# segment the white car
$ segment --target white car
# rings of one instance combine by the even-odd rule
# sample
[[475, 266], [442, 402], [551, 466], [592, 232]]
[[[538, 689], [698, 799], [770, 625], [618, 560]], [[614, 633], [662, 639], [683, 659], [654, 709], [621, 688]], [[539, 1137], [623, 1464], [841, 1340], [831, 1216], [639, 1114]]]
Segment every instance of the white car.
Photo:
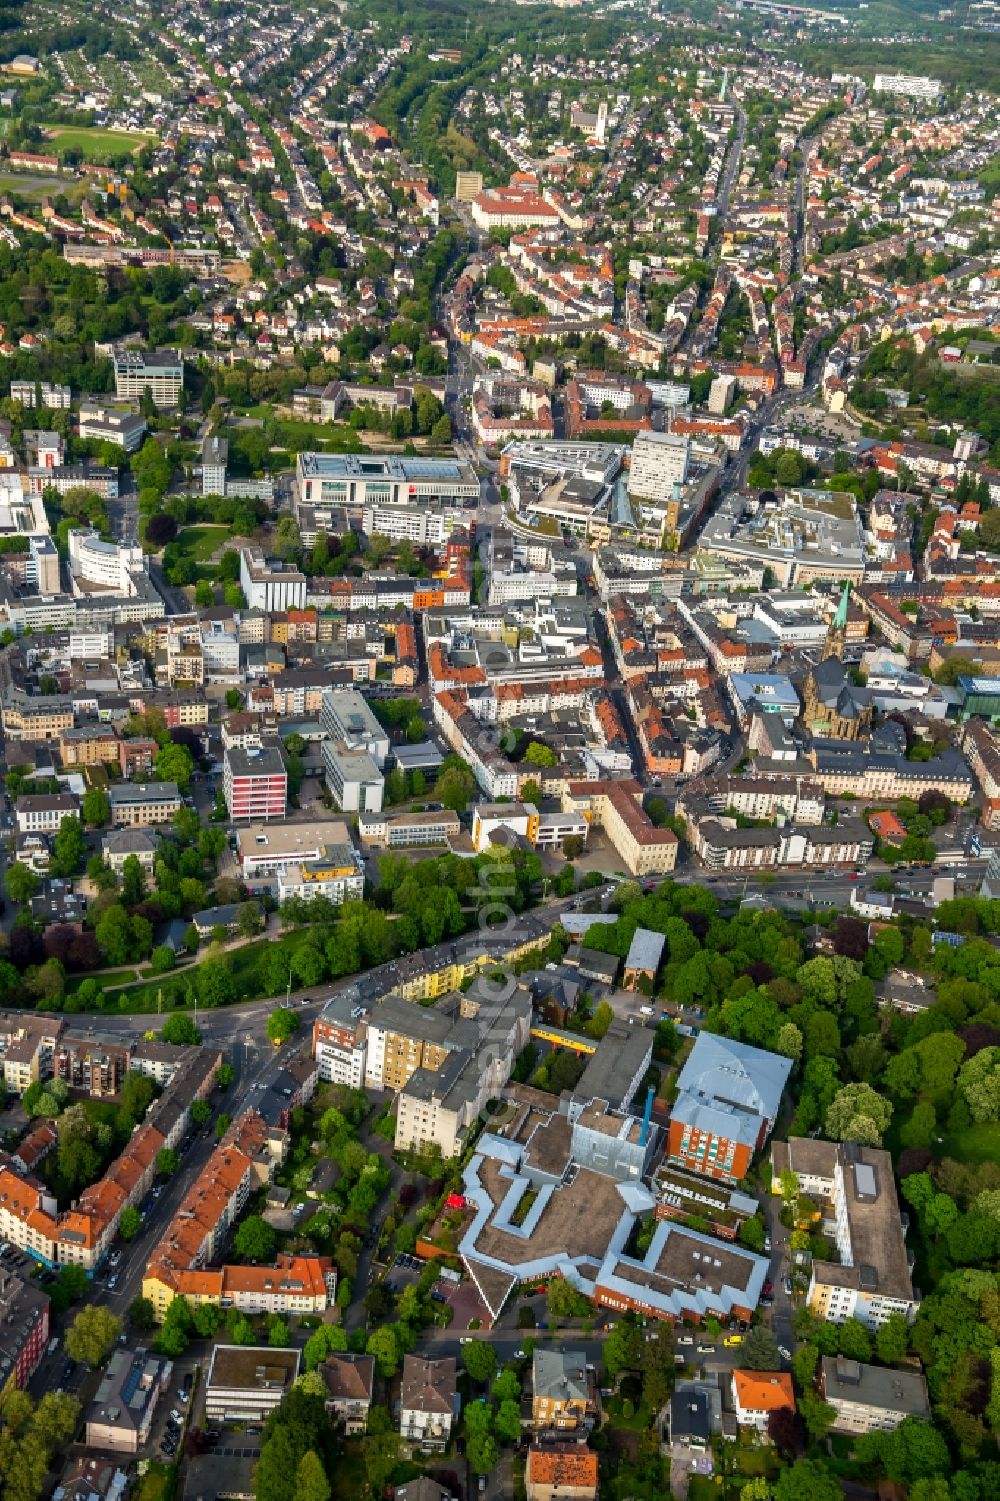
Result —
[[791, 1361], [792, 1357], [792, 1352], [786, 1347], [782, 1345], [778, 1345], [779, 1353], [784, 1359]]
[[460, 1345], [465, 1345], [474, 1342], [471, 1336], [460, 1337]]

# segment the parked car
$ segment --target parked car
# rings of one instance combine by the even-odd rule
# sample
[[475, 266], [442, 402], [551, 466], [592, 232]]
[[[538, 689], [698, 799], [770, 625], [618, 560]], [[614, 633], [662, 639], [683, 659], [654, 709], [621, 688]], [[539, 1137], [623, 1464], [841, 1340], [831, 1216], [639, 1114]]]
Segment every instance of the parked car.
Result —
[[734, 1334], [724, 1338], [723, 1343], [725, 1348], [734, 1348], [740, 1346], [743, 1341], [742, 1335]]
[[790, 1276], [786, 1274], [783, 1278], [783, 1291], [788, 1296], [792, 1296], [793, 1288]]

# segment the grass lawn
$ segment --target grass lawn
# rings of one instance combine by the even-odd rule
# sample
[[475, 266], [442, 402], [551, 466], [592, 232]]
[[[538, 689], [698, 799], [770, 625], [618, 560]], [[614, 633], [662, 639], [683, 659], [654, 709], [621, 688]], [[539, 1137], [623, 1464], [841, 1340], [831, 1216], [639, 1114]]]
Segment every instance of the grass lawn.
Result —
[[141, 1479], [135, 1501], [169, 1501], [174, 1493], [176, 1482], [176, 1471], [174, 1466], [166, 1466], [155, 1460], [148, 1463], [149, 1467]]
[[365, 447], [355, 430], [345, 424], [331, 423], [324, 424], [292, 419], [281, 419], [276, 423], [275, 444], [291, 454], [315, 449], [343, 453], [361, 453], [365, 451]]
[[104, 973], [96, 973], [92, 975], [81, 974], [68, 980], [66, 986], [66, 995], [74, 995], [85, 979], [94, 978], [100, 985], [102, 989], [133, 983], [139, 977], [139, 971], [134, 968], [124, 968]]
[[154, 133], [120, 131], [85, 126], [53, 124], [41, 126], [45, 139], [60, 149], [77, 148], [83, 152], [86, 158], [92, 160], [99, 156], [119, 155], [127, 152], [136, 153], [145, 145], [157, 141]]
[[[121, 1011], [156, 1011], [161, 992], [164, 1012], [187, 1006], [191, 988], [197, 995], [198, 977], [198, 964], [189, 964], [181, 969], [153, 979], [119, 989], [114, 994]], [[266, 938], [226, 952], [224, 961], [235, 983], [236, 1000], [250, 1000], [269, 993], [260, 973], [260, 960], [265, 950], [279, 949], [287, 960], [302, 941], [302, 932], [291, 931], [278, 939]], [[298, 982], [293, 980], [293, 988], [298, 988]]]
[[688, 1496], [690, 1501], [718, 1501], [722, 1489], [715, 1483], [715, 1478], [701, 1475], [692, 1475], [689, 1480]]
[[356, 1501], [356, 1498], [364, 1493], [367, 1485], [366, 1472], [361, 1445], [356, 1441], [348, 1441], [344, 1447], [344, 1452], [339, 1456], [329, 1476], [331, 1487], [331, 1501]]
[[184, 528], [178, 533], [174, 544], [180, 552], [192, 558], [195, 562], [202, 563], [209, 561], [231, 535], [230, 527], [222, 525], [203, 525]]
[[965, 1163], [976, 1163], [1000, 1160], [1000, 1123], [989, 1123], [985, 1124], [973, 1124], [962, 1130], [948, 1134], [945, 1138], [941, 1154]]

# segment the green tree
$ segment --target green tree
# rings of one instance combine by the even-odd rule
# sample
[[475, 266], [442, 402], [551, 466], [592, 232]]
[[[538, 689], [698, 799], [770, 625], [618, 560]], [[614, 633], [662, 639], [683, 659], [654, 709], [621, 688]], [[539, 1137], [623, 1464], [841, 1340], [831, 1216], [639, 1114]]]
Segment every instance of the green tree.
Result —
[[180, 1170], [180, 1156], [175, 1150], [168, 1148], [163, 1148], [157, 1153], [156, 1162], [156, 1169], [158, 1174], [163, 1177], [172, 1177]]
[[605, 1341], [603, 1349], [603, 1361], [608, 1375], [612, 1380], [624, 1370], [634, 1370], [639, 1368], [642, 1359], [643, 1345], [642, 1337], [637, 1325], [630, 1320], [622, 1319], [617, 1322]]
[[68, 1354], [75, 1360], [95, 1368], [104, 1362], [116, 1343], [122, 1328], [121, 1320], [108, 1309], [99, 1305], [90, 1305], [80, 1310], [65, 1335], [65, 1346]]
[[174, 950], [168, 945], [159, 945], [152, 950], [150, 957], [150, 970], [155, 975], [167, 973], [176, 966], [176, 956]]
[[462, 1353], [463, 1362], [471, 1378], [482, 1385], [492, 1380], [497, 1370], [497, 1355], [495, 1347], [487, 1341], [474, 1340], [473, 1342], [465, 1346]]
[[72, 814], [62, 818], [59, 829], [54, 839], [52, 859], [50, 863], [50, 873], [60, 878], [73, 878], [83, 867], [86, 850], [86, 841], [82, 821]]
[[274, 1045], [281, 1045], [299, 1031], [301, 1024], [301, 1018], [299, 1013], [287, 1007], [281, 1007], [270, 1013], [267, 1024], [267, 1035]]
[[443, 761], [435, 786], [435, 794], [445, 807], [457, 813], [465, 812], [475, 786], [473, 774], [465, 762], [455, 756], [448, 756]]
[[296, 1501], [329, 1501], [331, 1489], [324, 1470], [322, 1462], [315, 1450], [310, 1449], [303, 1456], [298, 1465], [295, 1476], [295, 1493]]
[[886, 1322], [877, 1331], [875, 1337], [875, 1349], [879, 1361], [887, 1365], [899, 1364], [905, 1357], [909, 1346], [910, 1330], [905, 1318], [901, 1314], [893, 1313]]
[[276, 1237], [274, 1230], [260, 1216], [252, 1215], [243, 1221], [238, 1228], [234, 1240], [234, 1248], [239, 1256], [245, 1260], [259, 1263], [272, 1261], [275, 1253]]
[[268, 1345], [273, 1348], [282, 1348], [290, 1346], [292, 1342], [291, 1332], [288, 1323], [278, 1316], [273, 1316], [268, 1322]]
[[780, 1371], [781, 1362], [776, 1339], [770, 1329], [763, 1325], [755, 1325], [747, 1332], [739, 1349], [739, 1357], [740, 1365], [747, 1369], [763, 1371]]
[[132, 1241], [142, 1228], [142, 1216], [134, 1206], [127, 1206], [123, 1210], [119, 1220], [119, 1232], [125, 1241]]
[[838, 1327], [838, 1345], [839, 1353], [850, 1359], [864, 1363], [870, 1362], [872, 1353], [871, 1340], [867, 1328], [856, 1318], [848, 1318]]
[[35, 872], [21, 862], [13, 862], [7, 869], [6, 883], [8, 896], [15, 902], [25, 903], [38, 894], [41, 884]]
[[521, 1432], [520, 1408], [517, 1402], [510, 1399], [506, 1399], [500, 1403], [495, 1415], [495, 1431], [497, 1436], [501, 1441], [512, 1444], [519, 1440]]
[[809, 1459], [798, 1459], [790, 1467], [783, 1469], [774, 1485], [773, 1493], [774, 1501], [842, 1501], [843, 1493], [839, 1480], [818, 1461]]
[[811, 1440], [816, 1443], [823, 1439], [830, 1430], [836, 1418], [836, 1410], [812, 1389], [807, 1389], [799, 1395], [797, 1405]]
[[157, 1320], [155, 1307], [150, 1299], [138, 1295], [129, 1306], [128, 1314], [129, 1322], [132, 1328], [140, 1332], [148, 1332], [155, 1328]]
[[189, 1016], [179, 1013], [168, 1018], [161, 1031], [161, 1039], [168, 1043], [180, 1046], [200, 1045], [202, 1041], [202, 1034]]
[[890, 1103], [866, 1083], [847, 1084], [839, 1090], [826, 1113], [825, 1128], [828, 1136], [838, 1141], [854, 1141], [866, 1145], [878, 1147], [891, 1119], [892, 1111]]
[[155, 759], [155, 769], [157, 778], [162, 781], [175, 782], [182, 793], [188, 792], [194, 768], [193, 758], [187, 747], [175, 742], [168, 742], [159, 750]]
[[385, 1379], [391, 1378], [400, 1366], [401, 1354], [395, 1331], [391, 1325], [384, 1325], [371, 1332], [366, 1343], [366, 1353], [373, 1356], [380, 1372]]
[[91, 826], [105, 826], [110, 820], [111, 811], [109, 795], [101, 787], [91, 787], [84, 793], [81, 803], [81, 809], [84, 821]]

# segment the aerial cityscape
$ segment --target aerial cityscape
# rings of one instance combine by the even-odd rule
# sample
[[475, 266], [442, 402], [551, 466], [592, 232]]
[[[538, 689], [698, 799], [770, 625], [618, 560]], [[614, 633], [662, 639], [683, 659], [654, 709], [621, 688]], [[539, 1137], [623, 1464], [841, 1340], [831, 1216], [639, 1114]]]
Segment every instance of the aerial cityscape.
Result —
[[680, 0], [314, 0], [2, 1], [0, 36], [0, 1501], [996, 1501], [1000, 1494], [1000, 0]]

